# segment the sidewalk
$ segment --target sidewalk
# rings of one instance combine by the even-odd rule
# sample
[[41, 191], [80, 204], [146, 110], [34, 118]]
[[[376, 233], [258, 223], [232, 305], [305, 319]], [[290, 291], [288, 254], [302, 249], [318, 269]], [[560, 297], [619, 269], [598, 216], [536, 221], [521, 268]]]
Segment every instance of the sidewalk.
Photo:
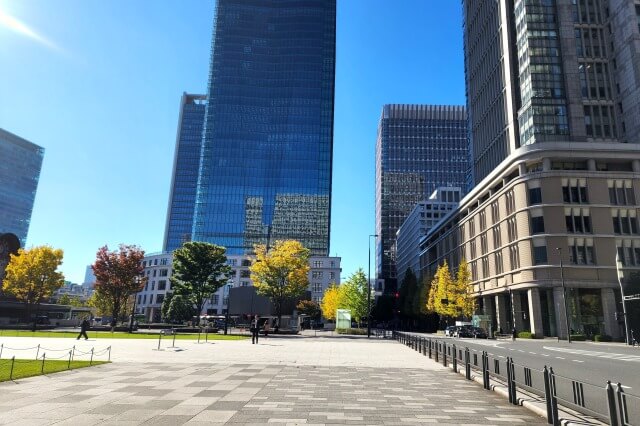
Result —
[[[545, 420], [522, 408], [510, 405], [502, 398], [450, 372], [420, 355], [388, 340], [349, 339], [341, 336], [336, 338], [290, 338], [270, 337], [255, 345], [248, 341], [217, 341], [212, 345], [181, 341], [181, 351], [153, 351], [153, 341], [121, 341], [85, 342], [93, 346], [113, 344], [112, 357], [115, 363], [65, 373], [0, 384], [0, 424], [102, 424], [143, 424], [164, 425], [225, 423], [246, 424], [418, 424], [428, 423], [451, 424], [544, 424]], [[32, 346], [39, 343], [27, 338], [0, 339], [7, 345]], [[69, 346], [69, 339], [46, 339], [49, 345]]]

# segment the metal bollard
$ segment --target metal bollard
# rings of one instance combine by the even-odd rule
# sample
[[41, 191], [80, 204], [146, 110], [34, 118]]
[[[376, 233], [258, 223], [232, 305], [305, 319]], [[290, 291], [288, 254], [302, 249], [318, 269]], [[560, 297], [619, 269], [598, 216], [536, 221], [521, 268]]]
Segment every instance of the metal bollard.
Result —
[[41, 374], [44, 374], [44, 366], [46, 357], [46, 353], [43, 353], [41, 369]]
[[176, 333], [175, 329], [172, 329], [173, 336], [172, 347], [173, 348], [175, 348], [175, 345]]
[[439, 362], [439, 357], [440, 343], [437, 341], [435, 341], [435, 354], [434, 358], [435, 362]]
[[423, 338], [423, 356], [426, 356], [427, 354], [427, 342], [428, 342], [426, 338]]
[[12, 358], [12, 362], [10, 372], [10, 378], [8, 379], [12, 380], [12, 374], [14, 369], [15, 359], [15, 354]]
[[483, 381], [483, 385], [484, 389], [489, 390], [490, 390], [490, 385], [488, 379], [488, 357], [486, 351], [482, 351], [482, 367]]
[[[615, 396], [614, 390], [612, 386], [610, 381], [608, 380], [605, 390], [606, 390], [609, 420], [611, 426], [618, 426], [618, 421], [616, 409]], [[623, 415], [621, 412], [621, 418]]]
[[71, 360], [72, 356], [72, 351], [69, 351], [68, 369], [70, 369]]
[[157, 350], [159, 351], [160, 349], [162, 337], [162, 331], [160, 331], [159, 336], [158, 345]]
[[428, 346], [428, 356], [430, 360], [432, 357], [432, 349], [433, 343], [431, 339], [429, 339]]
[[458, 372], [457, 367], [457, 350], [455, 344], [453, 344], [452, 347], [453, 356], [452, 360], [453, 366], [453, 371], [457, 373]]
[[94, 348], [91, 349], [90, 365], [92, 365], [93, 358], [94, 354]]
[[108, 360], [110, 363], [111, 350], [111, 346], [109, 346], [108, 349]]
[[621, 384], [617, 383], [616, 391], [618, 403], [619, 413], [621, 423], [626, 424], [625, 422], [628, 414], [626, 404], [626, 400], [623, 394], [624, 392]]
[[446, 343], [443, 342], [442, 345], [442, 350], [443, 366], [447, 367], [447, 347]]
[[75, 344], [72, 348], [72, 355], [71, 359], [73, 360], [73, 359], [75, 355]]
[[549, 369], [549, 379], [551, 406], [552, 417], [554, 426], [560, 426], [556, 394], [556, 387], [553, 369], [551, 366]]
[[37, 360], [39, 357], [40, 344], [38, 344], [37, 347], [37, 351], [35, 359]]
[[553, 424], [553, 417], [551, 403], [551, 394], [549, 378], [549, 372], [547, 366], [545, 365], [543, 370], [544, 384], [545, 398], [547, 413], [547, 418], [548, 424]]
[[0, 344], [0, 360], [2, 356], [3, 348], [4, 344], [2, 344], [4, 343]]
[[511, 364], [506, 367], [510, 370], [511, 374], [511, 388], [513, 396], [513, 403], [514, 405], [518, 405], [518, 404], [516, 385], [515, 368], [513, 360], [511, 357]]
[[465, 347], [465, 376], [467, 380], [471, 380], [471, 367], [470, 356], [470, 352], [468, 347]]
[[511, 365], [511, 360], [508, 356], [507, 359], [506, 363], [507, 367], [507, 379], [508, 397], [509, 403], [513, 404], [513, 399], [511, 383], [512, 379], [511, 372], [510, 363]]

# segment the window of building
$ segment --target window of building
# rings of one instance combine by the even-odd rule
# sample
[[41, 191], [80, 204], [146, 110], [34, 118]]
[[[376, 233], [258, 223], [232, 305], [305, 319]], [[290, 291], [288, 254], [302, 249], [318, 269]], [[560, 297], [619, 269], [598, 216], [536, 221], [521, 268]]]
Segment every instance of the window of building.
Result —
[[168, 258], [162, 258], [160, 264], [163, 265], [167, 265], [168, 263]]
[[145, 295], [147, 294], [143, 295], [143, 302], [141, 303], [146, 304], [147, 302], [147, 295]]
[[508, 236], [509, 242], [514, 242], [517, 238], [517, 232], [516, 219], [517, 218], [513, 217], [507, 220], [507, 224]]
[[156, 297], [156, 304], [161, 304], [163, 302], [165, 295], [163, 294], [157, 294]]
[[513, 191], [510, 191], [505, 194], [506, 206], [506, 208], [507, 214], [511, 214], [515, 212], [515, 201]]
[[324, 290], [323, 289], [322, 283], [318, 282], [314, 282], [312, 285], [312, 291], [315, 293], [320, 293]]
[[487, 236], [486, 233], [483, 233], [480, 238], [481, 244], [481, 254], [483, 255], [487, 254], [488, 250], [487, 240]]
[[471, 268], [472, 281], [477, 281], [478, 279], [477, 268], [477, 264], [475, 261], [470, 263], [471, 267], [470, 270]]
[[472, 239], [469, 244], [470, 250], [471, 259], [475, 259], [477, 256], [476, 243], [475, 239]]
[[241, 270], [240, 271], [240, 277], [243, 278], [249, 278], [250, 276], [250, 271], [245, 269]]
[[312, 271], [312, 278], [315, 279], [319, 279], [323, 278], [323, 271]]
[[153, 271], [153, 277], [156, 277], [157, 275], [157, 271], [155, 268]]
[[494, 224], [496, 224], [500, 221], [499, 205], [497, 201], [496, 201], [491, 204], [492, 218]]
[[476, 235], [475, 230], [475, 221], [473, 217], [469, 220], [469, 226], [470, 238], [472, 238]]
[[486, 279], [489, 275], [489, 261], [488, 256], [484, 256], [482, 259], [482, 269], [483, 279]]
[[152, 281], [151, 284], [151, 290], [152, 292], [155, 288], [155, 281]]
[[528, 193], [529, 205], [534, 205], [543, 203], [542, 202], [541, 187], [533, 187], [535, 188], [530, 188], [528, 189]]
[[629, 179], [624, 180], [608, 180], [608, 187], [609, 193], [610, 203], [614, 205], [636, 205], [636, 199], [631, 180]]
[[330, 266], [331, 268], [335, 268], [335, 261], [330, 261]]
[[165, 290], [166, 288], [166, 280], [159, 280], [158, 283], [158, 290]]
[[534, 239], [532, 242], [533, 257], [533, 261], [534, 265], [538, 265], [547, 264], [547, 254], [546, 241], [543, 239]]
[[329, 272], [329, 278], [330, 280], [334, 280], [335, 278], [335, 272]]
[[486, 228], [486, 215], [485, 211], [481, 211], [479, 214], [480, 228], [481, 230], [485, 230]]
[[515, 245], [510, 246], [509, 250], [510, 252], [510, 259], [511, 269], [519, 269], [520, 267], [519, 249], [517, 244], [513, 244]]
[[616, 234], [638, 234], [638, 223], [635, 209], [612, 209], [612, 217], [614, 232]]
[[213, 294], [215, 295], [212, 295], [211, 302], [212, 304], [217, 305], [219, 302], [219, 298], [221, 297], [217, 294]]
[[589, 209], [581, 208], [565, 208], [565, 220], [566, 224], [567, 232], [572, 233], [592, 233], [591, 220], [590, 221]]
[[168, 269], [161, 269], [159, 275], [161, 277], [167, 277], [168, 275]]
[[250, 283], [248, 282], [250, 281], [241, 281], [240, 284], [241, 287], [248, 287]]
[[137, 304], [140, 305], [141, 303], [142, 297], [143, 296], [139, 295], [137, 297]]
[[231, 266], [237, 266], [237, 259], [227, 259], [227, 264]]
[[631, 266], [640, 266], [640, 241], [636, 240], [616, 240], [617, 252], [617, 260], [621, 265], [626, 267]]
[[576, 265], [591, 265], [595, 264], [595, 258], [593, 244], [593, 239], [589, 238], [568, 238], [569, 258], [569, 263]]
[[315, 260], [317, 261], [313, 261], [313, 267], [316, 268], [322, 268], [323, 266], [323, 261], [321, 261]]
[[493, 226], [493, 240], [494, 248], [498, 248], [502, 245], [501, 240], [501, 235], [500, 231], [499, 226], [495, 226], [494, 228]]
[[251, 266], [251, 260], [249, 259], [242, 259], [241, 264], [241, 266], [248, 267], [246, 266]]
[[562, 179], [562, 185], [563, 199], [565, 203], [588, 203], [586, 180], [584, 179]]
[[499, 249], [495, 254], [495, 258], [496, 270], [497, 274], [502, 274], [503, 272], [503, 262], [502, 253]]
[[531, 211], [531, 216], [530, 220], [531, 228], [531, 233], [536, 234], [545, 233], [544, 218], [541, 210], [536, 209]]

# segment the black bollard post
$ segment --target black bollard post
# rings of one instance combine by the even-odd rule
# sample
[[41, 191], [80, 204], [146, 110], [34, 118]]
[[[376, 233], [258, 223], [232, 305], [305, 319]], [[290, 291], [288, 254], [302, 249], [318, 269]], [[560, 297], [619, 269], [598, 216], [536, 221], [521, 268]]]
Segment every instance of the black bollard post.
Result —
[[616, 408], [615, 399], [615, 395], [613, 387], [612, 388], [611, 383], [608, 379], [607, 384], [605, 389], [606, 389], [608, 409], [609, 419], [609, 424], [612, 426], [618, 426], [618, 422]]
[[556, 394], [556, 387], [553, 369], [551, 366], [549, 369], [549, 381], [550, 389], [551, 403], [551, 407], [553, 422], [552, 424], [555, 426], [560, 426]]
[[458, 373], [457, 366], [457, 351], [455, 343], [454, 345], [453, 343], [452, 348], [453, 357], [452, 360], [453, 365], [452, 367], [454, 372]]
[[549, 372], [547, 367], [545, 364], [543, 371], [545, 398], [547, 413], [547, 418], [548, 424], [553, 424], [553, 417], [551, 403], [551, 395], [549, 379]]
[[465, 346], [465, 375], [467, 380], [471, 380], [471, 368], [470, 355], [469, 348]]

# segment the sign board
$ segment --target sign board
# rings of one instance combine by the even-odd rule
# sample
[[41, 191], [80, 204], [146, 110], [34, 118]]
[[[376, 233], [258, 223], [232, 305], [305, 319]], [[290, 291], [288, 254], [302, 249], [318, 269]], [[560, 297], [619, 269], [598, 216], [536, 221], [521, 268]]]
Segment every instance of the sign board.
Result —
[[338, 309], [336, 313], [336, 329], [346, 329], [351, 328], [351, 315], [350, 310], [342, 309]]

